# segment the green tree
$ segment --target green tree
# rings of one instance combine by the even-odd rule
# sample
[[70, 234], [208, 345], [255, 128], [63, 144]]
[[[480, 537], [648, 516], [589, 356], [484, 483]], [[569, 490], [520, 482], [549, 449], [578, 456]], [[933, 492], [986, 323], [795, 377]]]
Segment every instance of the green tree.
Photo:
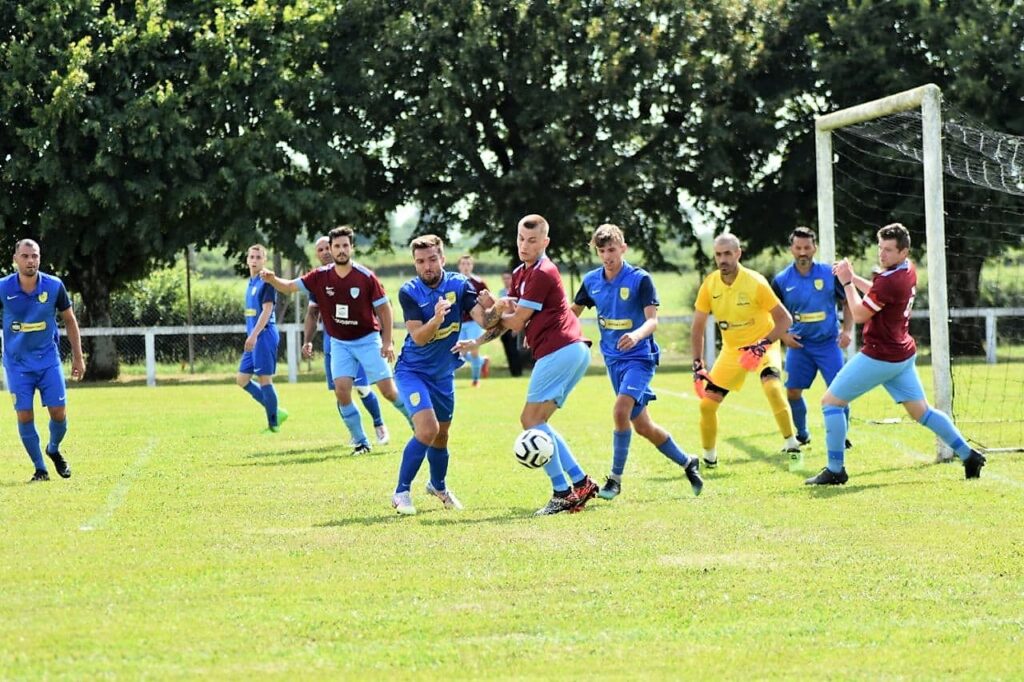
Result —
[[[339, 221], [369, 215], [382, 217], [387, 196], [366, 197], [380, 176], [371, 157], [349, 151], [348, 141], [358, 136], [359, 123], [325, 79], [321, 65], [334, 10], [331, 2], [254, 2], [163, 3], [51, 2], [0, 2], [0, 233], [9, 246], [20, 236], [38, 238], [46, 262], [83, 296], [90, 325], [108, 326], [111, 292], [171, 261], [190, 243], [240, 253], [248, 243], [262, 239], [281, 249], [295, 249], [295, 234], [319, 232]], [[88, 376], [99, 379], [117, 376], [117, 359], [112, 339], [97, 339], [89, 356]]]
[[736, 119], [728, 116], [737, 97], [732, 73], [750, 61], [756, 41], [757, 3], [646, 1], [511, 2], [495, 0], [427, 0], [378, 6], [374, 21], [383, 27], [365, 61], [374, 99], [368, 110], [387, 170], [403, 200], [422, 206], [419, 232], [445, 233], [454, 226], [478, 235], [483, 248], [499, 247], [515, 262], [514, 230], [519, 217], [534, 211], [546, 215], [552, 226], [552, 253], [575, 268], [594, 227], [607, 220], [623, 224], [631, 243], [642, 248], [650, 265], [662, 262], [660, 244], [669, 239], [690, 245], [694, 239], [688, 215], [680, 208], [687, 192], [699, 201], [727, 179], [738, 158], [756, 146], [737, 144]]

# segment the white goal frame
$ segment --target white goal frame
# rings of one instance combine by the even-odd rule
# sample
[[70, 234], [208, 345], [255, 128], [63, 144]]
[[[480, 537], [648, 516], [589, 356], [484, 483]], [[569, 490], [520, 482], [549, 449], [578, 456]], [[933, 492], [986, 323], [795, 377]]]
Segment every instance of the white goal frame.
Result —
[[[952, 416], [952, 380], [949, 345], [949, 319], [945, 243], [941, 126], [941, 90], [936, 84], [927, 84], [916, 88], [817, 117], [815, 123], [818, 228], [821, 257], [827, 263], [835, 259], [835, 230], [832, 131], [845, 127], [920, 107], [922, 119], [923, 167], [931, 356], [934, 387], [934, 405]], [[937, 440], [937, 461], [950, 461], [953, 457], [952, 450]]]

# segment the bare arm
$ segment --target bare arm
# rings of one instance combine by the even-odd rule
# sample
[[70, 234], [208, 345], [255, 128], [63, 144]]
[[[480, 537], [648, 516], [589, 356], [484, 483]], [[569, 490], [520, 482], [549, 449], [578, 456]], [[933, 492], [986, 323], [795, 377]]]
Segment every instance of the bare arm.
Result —
[[773, 319], [774, 325], [773, 329], [766, 337], [768, 341], [773, 342], [781, 338], [789, 329], [792, 325], [793, 321], [792, 317], [788, 310], [780, 303], [770, 311]]
[[639, 342], [653, 334], [656, 330], [658, 325], [657, 306], [653, 305], [649, 305], [644, 307], [645, 320], [643, 324], [635, 330], [621, 336], [617, 344], [618, 350], [628, 350], [636, 346]]
[[872, 281], [855, 274], [852, 275], [852, 280], [855, 286], [862, 294], [866, 294], [870, 289], [872, 285]]
[[295, 293], [300, 290], [299, 283], [299, 279], [284, 280], [271, 271], [265, 269], [259, 273], [261, 280], [271, 285], [276, 290], [281, 293]]
[[502, 319], [502, 326], [514, 332], [522, 331], [525, 328], [526, 324], [535, 311], [531, 308], [524, 306], [517, 305], [512, 312], [503, 314]]
[[842, 305], [843, 313], [843, 317], [841, 329], [838, 341], [840, 348], [847, 348], [852, 341], [854, 329], [854, 317], [851, 311], [848, 301], [844, 300]]
[[387, 301], [375, 307], [375, 311], [380, 321], [381, 328], [382, 346], [381, 355], [390, 362], [394, 361], [395, 355], [393, 341], [393, 312], [390, 302]]
[[62, 316], [65, 326], [67, 336], [71, 346], [72, 356], [72, 368], [71, 373], [73, 379], [80, 380], [84, 377], [85, 371], [85, 363], [82, 349], [80, 329], [75, 315], [72, 308], [70, 307], [62, 312]]
[[708, 313], [698, 311], [694, 311], [691, 333], [691, 349], [693, 361], [703, 360], [704, 346], [704, 338], [708, 317]]
[[422, 346], [432, 341], [444, 320], [444, 319], [451, 307], [451, 303], [442, 297], [435, 304], [434, 314], [428, 321], [424, 322], [417, 320], [406, 320], [406, 328], [416, 345]]
[[274, 307], [274, 303], [270, 301], [265, 301], [262, 305], [261, 311], [256, 323], [252, 331], [246, 339], [244, 346], [245, 351], [252, 351], [255, 346], [257, 338], [266, 326], [273, 311]]
[[570, 307], [573, 314], [578, 318], [579, 318], [584, 310], [584, 307], [578, 304], [572, 303]]
[[308, 358], [312, 356], [312, 351], [313, 339], [316, 332], [317, 324], [319, 317], [319, 306], [311, 304], [308, 305], [304, 322], [303, 337], [304, 340], [302, 350], [304, 356]]
[[[846, 299], [846, 305], [851, 312], [850, 316], [855, 323], [862, 324], [871, 318], [874, 312], [864, 304], [858, 289], [863, 278], [859, 278], [853, 273], [852, 268], [848, 260], [844, 259], [835, 265], [833, 269], [843, 288]], [[870, 282], [865, 292], [870, 291]]]

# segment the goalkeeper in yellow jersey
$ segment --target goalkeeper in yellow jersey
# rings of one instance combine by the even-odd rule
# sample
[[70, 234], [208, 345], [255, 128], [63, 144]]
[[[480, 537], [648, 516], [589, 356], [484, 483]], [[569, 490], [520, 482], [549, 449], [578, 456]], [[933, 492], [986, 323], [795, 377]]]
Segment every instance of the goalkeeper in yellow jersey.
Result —
[[[778, 340], [791, 326], [792, 318], [764, 277], [740, 264], [742, 252], [738, 237], [725, 233], [714, 239], [714, 254], [717, 270], [706, 277], [697, 295], [691, 336], [695, 389], [700, 399], [700, 429], [704, 461], [709, 469], [717, 466], [716, 444], [718, 427], [718, 409], [728, 392], [742, 388], [748, 373], [756, 373], [761, 379], [762, 387], [785, 442], [781, 451], [799, 457], [799, 444], [795, 437], [795, 428], [781, 377], [781, 352]], [[722, 333], [722, 350], [709, 372], [704, 363], [704, 336], [709, 314]]]

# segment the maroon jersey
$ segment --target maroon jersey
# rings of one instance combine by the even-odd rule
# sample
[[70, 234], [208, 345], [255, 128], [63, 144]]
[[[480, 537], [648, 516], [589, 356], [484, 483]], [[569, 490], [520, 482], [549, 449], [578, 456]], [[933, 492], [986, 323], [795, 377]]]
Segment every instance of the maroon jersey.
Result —
[[863, 353], [870, 358], [887, 362], [902, 362], [916, 353], [916, 344], [909, 332], [909, 322], [911, 310], [916, 293], [916, 269], [908, 259], [902, 263], [875, 275], [870, 289], [863, 298], [863, 303], [875, 313], [866, 323], [863, 330]]
[[557, 267], [547, 257], [542, 257], [530, 267], [522, 264], [513, 271], [510, 295], [518, 298], [518, 304], [536, 311], [526, 323], [525, 332], [527, 342], [536, 360], [575, 342], [584, 340], [578, 318], [571, 312]]
[[388, 301], [382, 286], [372, 271], [354, 262], [351, 271], [343, 278], [338, 275], [333, 265], [326, 265], [311, 272], [301, 278], [302, 284], [318, 304], [325, 331], [330, 337], [345, 341], [358, 339], [380, 329], [380, 324], [374, 312], [374, 307]]
[[[477, 294], [488, 288], [484, 280], [474, 274], [469, 274], [468, 279]], [[467, 312], [466, 311], [462, 317], [463, 323], [472, 319], [471, 313]]]

